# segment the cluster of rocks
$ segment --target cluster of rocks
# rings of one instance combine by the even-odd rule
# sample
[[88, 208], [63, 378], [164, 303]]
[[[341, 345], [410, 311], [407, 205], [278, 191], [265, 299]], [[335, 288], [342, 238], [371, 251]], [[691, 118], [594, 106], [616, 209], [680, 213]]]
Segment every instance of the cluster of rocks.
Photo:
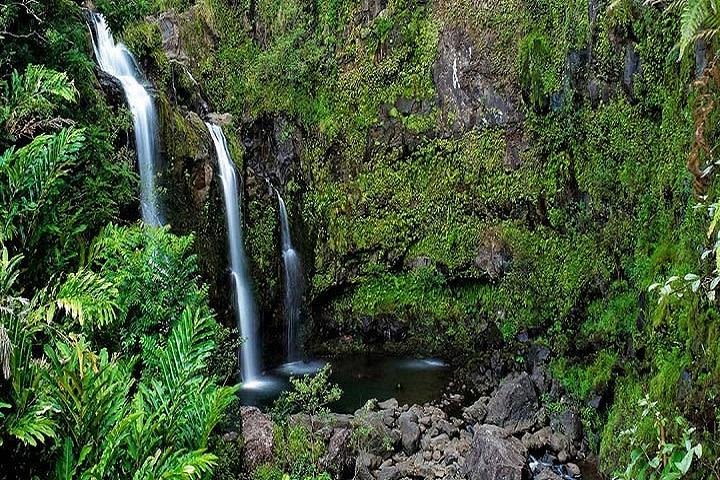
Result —
[[[371, 401], [353, 414], [334, 414], [324, 419], [313, 419], [319, 436], [324, 439], [327, 449], [321, 461], [323, 467], [336, 478], [352, 478], [362, 480], [440, 479], [497, 480], [568, 480], [580, 478], [581, 472], [575, 462], [586, 459], [587, 445], [577, 407], [558, 401], [551, 410], [542, 404], [539, 394], [547, 379], [542, 375], [521, 372], [507, 375], [491, 394], [480, 398], [470, 405], [464, 405], [464, 398], [460, 394], [447, 395], [439, 402], [422, 405], [401, 405], [394, 399], [381, 402]], [[242, 411], [245, 465], [250, 468], [272, 460], [272, 422], [255, 407], [244, 407]], [[299, 415], [292, 418], [292, 423], [308, 425], [310, 417]]]

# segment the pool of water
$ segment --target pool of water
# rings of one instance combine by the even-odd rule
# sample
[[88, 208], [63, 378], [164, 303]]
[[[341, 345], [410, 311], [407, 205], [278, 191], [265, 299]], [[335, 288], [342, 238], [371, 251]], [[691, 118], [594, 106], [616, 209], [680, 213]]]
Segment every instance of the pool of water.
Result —
[[413, 359], [364, 355], [354, 355], [326, 360], [316, 360], [308, 362], [298, 362], [282, 365], [266, 373], [261, 380], [242, 386], [239, 395], [243, 404], [269, 408], [282, 391], [290, 388], [289, 377], [314, 373], [327, 363], [331, 364], [332, 372], [331, 381], [339, 385], [343, 392], [341, 399], [330, 407], [337, 413], [351, 413], [364, 405], [367, 400], [374, 398], [381, 400], [396, 398], [400, 404], [420, 404], [440, 398], [442, 391], [449, 379], [450, 370], [444, 362], [436, 359]]

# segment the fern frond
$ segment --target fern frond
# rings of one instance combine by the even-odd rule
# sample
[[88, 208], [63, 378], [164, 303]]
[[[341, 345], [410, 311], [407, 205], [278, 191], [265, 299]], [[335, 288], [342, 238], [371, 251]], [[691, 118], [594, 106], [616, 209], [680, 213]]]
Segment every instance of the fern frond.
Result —
[[82, 270], [76, 273], [70, 274], [59, 290], [56, 302], [57, 306], [82, 325], [89, 319], [99, 326], [104, 326], [114, 321], [116, 317], [117, 301], [119, 293], [116, 287], [100, 275], [89, 270]]
[[[47, 118], [57, 106], [58, 102], [64, 101], [70, 103], [76, 101], [78, 93], [73, 83], [65, 73], [56, 71], [40, 65], [29, 65], [23, 73], [13, 72], [2, 96], [7, 113], [7, 118], [3, 119], [8, 132], [16, 134], [23, 128], [27, 129], [28, 120], [33, 117]], [[28, 134], [32, 134], [33, 127], [29, 128]]]
[[3, 204], [0, 208], [0, 242], [12, 239], [18, 232], [24, 238], [28, 233], [33, 222], [72, 165], [76, 162], [76, 154], [83, 146], [85, 139], [83, 130], [70, 128], [51, 135], [39, 135], [29, 144], [17, 150], [13, 148], [6, 151], [0, 159], [0, 200]]
[[208, 453], [203, 449], [187, 452], [172, 452], [159, 450], [153, 455], [146, 458], [142, 465], [135, 473], [133, 477], [134, 480], [145, 480], [149, 478], [153, 478], [167, 480], [189, 480], [198, 479], [212, 472], [212, 468], [216, 463], [217, 458], [215, 455]]

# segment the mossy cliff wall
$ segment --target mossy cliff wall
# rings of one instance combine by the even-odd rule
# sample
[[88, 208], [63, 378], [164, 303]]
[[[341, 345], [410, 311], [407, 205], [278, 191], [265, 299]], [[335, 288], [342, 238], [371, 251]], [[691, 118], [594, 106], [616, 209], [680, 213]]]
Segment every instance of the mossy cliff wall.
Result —
[[[499, 339], [511, 342], [520, 331], [552, 348], [556, 375], [582, 400], [601, 396], [604, 430], [600, 447], [607, 466], [616, 465], [629, 450], [617, 436], [634, 414], [638, 399], [646, 393], [710, 431], [714, 430], [719, 356], [703, 349], [717, 340], [715, 309], [690, 300], [659, 306], [646, 289], [654, 281], [700, 268], [698, 257], [704, 243], [704, 211], [693, 208], [692, 182], [684, 167], [693, 133], [691, 83], [704, 66], [703, 49], [677, 62], [677, 19], [639, 1], [575, 0], [424, 1], [402, 0], [325, 1], [275, 0], [239, 1], [203, 0], [126, 26], [124, 36], [156, 82], [161, 100], [173, 106], [163, 114], [163, 143], [169, 160], [167, 186], [178, 229], [208, 232], [206, 271], [221, 277], [224, 254], [223, 223], [208, 139], [197, 116], [212, 111], [232, 114], [229, 133], [244, 180], [246, 240], [258, 296], [271, 335], [282, 335], [277, 205], [266, 181], [283, 192], [305, 264], [308, 283], [306, 299], [314, 350], [376, 348], [446, 353], [468, 359]], [[210, 185], [196, 206], [187, 202], [200, 186]]]

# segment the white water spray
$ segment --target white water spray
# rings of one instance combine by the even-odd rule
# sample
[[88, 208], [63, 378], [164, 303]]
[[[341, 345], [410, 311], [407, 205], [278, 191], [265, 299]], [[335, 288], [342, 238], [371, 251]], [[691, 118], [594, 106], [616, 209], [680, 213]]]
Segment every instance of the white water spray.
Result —
[[220, 171], [226, 210], [226, 217], [230, 259], [230, 264], [235, 291], [235, 311], [236, 319], [240, 333], [244, 340], [240, 349], [240, 359], [243, 387], [248, 388], [258, 383], [260, 376], [260, 347], [257, 332], [256, 311], [245, 257], [236, 173], [228, 148], [226, 138], [221, 127], [206, 122], [216, 149]]
[[89, 18], [91, 25], [94, 52], [100, 68], [117, 79], [121, 84], [133, 117], [136, 146], [141, 184], [141, 208], [144, 222], [150, 225], [157, 226], [164, 223], [160, 210], [155, 187], [155, 177], [157, 169], [158, 150], [157, 131], [157, 117], [153, 100], [145, 87], [140, 73], [131, 54], [123, 44], [115, 41], [103, 15], [91, 11]]
[[299, 255], [293, 246], [290, 232], [287, 212], [285, 204], [280, 194], [276, 191], [279, 204], [281, 231], [282, 251], [285, 279], [285, 296], [284, 301], [285, 317], [287, 325], [287, 358], [288, 362], [294, 362], [300, 359], [302, 354], [301, 347], [301, 320], [300, 316], [301, 310], [303, 278]]

